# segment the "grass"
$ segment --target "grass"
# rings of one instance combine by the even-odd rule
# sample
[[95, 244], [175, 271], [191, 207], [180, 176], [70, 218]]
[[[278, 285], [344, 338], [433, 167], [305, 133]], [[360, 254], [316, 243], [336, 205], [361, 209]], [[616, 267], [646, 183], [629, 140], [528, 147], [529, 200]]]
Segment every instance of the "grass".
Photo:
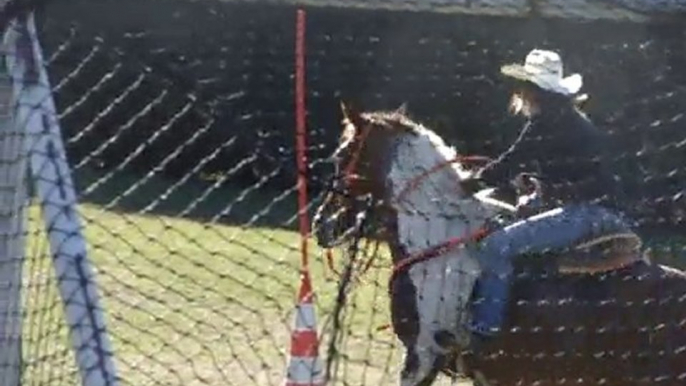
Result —
[[[120, 183], [83, 195], [79, 209], [83, 221], [89, 256], [95, 268], [119, 371], [125, 385], [282, 385], [287, 362], [299, 274], [300, 237], [286, 219], [293, 216], [292, 197], [287, 195], [264, 216], [274, 216], [268, 221], [252, 221], [255, 213], [270, 206], [265, 203], [279, 195], [263, 191], [245, 192], [231, 187], [220, 187], [192, 211], [185, 209], [212, 184], [197, 184], [183, 188], [149, 211], [150, 197], [158, 197], [164, 187], [159, 180], [129, 193], [126, 200], [111, 205], [131, 183]], [[38, 207], [30, 209], [30, 232], [25, 273], [25, 314], [24, 332], [25, 384], [77, 384], [77, 375], [51, 267]], [[377, 261], [381, 268], [371, 270], [351, 293], [345, 313], [343, 341], [338, 346], [342, 358], [337, 369], [337, 385], [397, 384], [398, 365], [401, 359], [399, 343], [390, 330], [379, 331], [378, 327], [389, 323], [386, 284], [389, 276], [388, 261]], [[318, 327], [324, 338], [319, 352], [325, 356], [332, 323], [331, 316], [337, 289], [337, 278], [326, 268], [317, 248], [311, 244], [311, 270], [317, 295]], [[682, 266], [676, 257], [661, 252], [682, 250], [683, 240], [671, 239], [652, 241], [661, 262]], [[82, 189], [97, 180], [97, 176], [84, 176]], [[233, 205], [225, 217], [212, 216], [228, 206]], [[185, 210], [184, 216], [174, 215]]]
[[[281, 385], [287, 362], [298, 277], [300, 236], [293, 231], [262, 227], [245, 227], [156, 215], [146, 215], [103, 209], [101, 205], [81, 204], [80, 208], [91, 261], [95, 267], [120, 375], [127, 385]], [[25, 384], [75, 384], [78, 378], [68, 341], [38, 210], [33, 206], [31, 213], [28, 261], [26, 272], [25, 371]], [[368, 274], [352, 293], [345, 321], [345, 339], [339, 346], [343, 356], [338, 373], [339, 384], [394, 384], [400, 358], [397, 341], [390, 331], [377, 331], [378, 327], [388, 323], [386, 284], [388, 269], [378, 269]], [[324, 265], [315, 248], [311, 269], [315, 289], [320, 331], [326, 336], [331, 328], [330, 317], [338, 282]], [[327, 342], [324, 338], [320, 352], [325, 355]]]

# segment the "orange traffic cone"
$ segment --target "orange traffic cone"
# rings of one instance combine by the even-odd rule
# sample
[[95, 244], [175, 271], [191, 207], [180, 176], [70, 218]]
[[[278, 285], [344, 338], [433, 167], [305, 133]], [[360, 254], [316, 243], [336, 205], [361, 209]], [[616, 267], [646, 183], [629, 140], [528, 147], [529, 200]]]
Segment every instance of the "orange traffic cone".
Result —
[[313, 302], [313, 296], [312, 287], [309, 275], [305, 270], [301, 275], [300, 289], [298, 299], [298, 303], [295, 310], [295, 319], [294, 328], [291, 335], [291, 348], [289, 364], [287, 370], [285, 386], [322, 386], [324, 382], [322, 361], [318, 354], [318, 348], [319, 344], [316, 326], [316, 317]]

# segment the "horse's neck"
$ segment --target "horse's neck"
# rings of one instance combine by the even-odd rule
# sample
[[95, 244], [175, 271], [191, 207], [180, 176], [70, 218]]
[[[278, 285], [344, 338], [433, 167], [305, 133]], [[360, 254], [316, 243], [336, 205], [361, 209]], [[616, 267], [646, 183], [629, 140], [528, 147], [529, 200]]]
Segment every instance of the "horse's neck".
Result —
[[[397, 220], [398, 240], [407, 253], [412, 253], [441, 243], [451, 238], [469, 235], [483, 224], [485, 213], [481, 204], [476, 200], [465, 195], [460, 185], [460, 181], [467, 172], [456, 163], [445, 164], [456, 157], [455, 150], [444, 145], [441, 140], [431, 133], [423, 133], [417, 137], [401, 139], [397, 142], [388, 180], [391, 190], [396, 196], [402, 192], [402, 196], [393, 203], [398, 216]], [[434, 171], [437, 165], [446, 165]]]
[[[484, 211], [479, 201], [466, 196], [460, 185], [460, 181], [466, 173], [456, 164], [445, 164], [455, 158], [455, 151], [442, 144], [441, 140], [426, 134], [398, 141], [387, 182], [395, 194], [404, 193], [394, 204], [396, 216], [396, 238], [391, 244], [393, 259], [396, 264], [451, 239], [470, 236], [483, 225]], [[435, 341], [435, 331], [451, 331], [458, 346], [465, 346], [470, 336], [463, 326], [468, 322], [470, 314], [467, 309], [474, 284], [480, 268], [470, 248], [457, 247], [446, 250], [424, 261], [412, 263], [406, 272], [415, 291], [419, 330], [417, 344], [421, 347], [437, 352], [446, 352]], [[418, 184], [414, 185], [417, 176], [421, 176]], [[437, 165], [446, 165], [436, 170]]]

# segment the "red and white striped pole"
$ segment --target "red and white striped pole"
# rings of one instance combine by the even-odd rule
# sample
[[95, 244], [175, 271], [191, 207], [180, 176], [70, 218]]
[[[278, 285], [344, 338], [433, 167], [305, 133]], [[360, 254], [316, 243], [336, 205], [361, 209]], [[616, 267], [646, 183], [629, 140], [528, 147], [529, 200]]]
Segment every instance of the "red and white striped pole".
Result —
[[298, 175], [298, 193], [299, 221], [301, 237], [301, 264], [300, 287], [295, 313], [294, 329], [291, 334], [291, 342], [290, 355], [285, 382], [285, 386], [320, 386], [324, 384], [324, 374], [322, 362], [318, 354], [319, 341], [317, 336], [316, 317], [313, 301], [313, 292], [309, 269], [308, 255], [309, 221], [307, 211], [307, 168], [306, 145], [307, 134], [306, 129], [305, 88], [305, 10], [298, 10], [296, 22], [295, 57], [295, 96], [296, 118], [296, 151]]

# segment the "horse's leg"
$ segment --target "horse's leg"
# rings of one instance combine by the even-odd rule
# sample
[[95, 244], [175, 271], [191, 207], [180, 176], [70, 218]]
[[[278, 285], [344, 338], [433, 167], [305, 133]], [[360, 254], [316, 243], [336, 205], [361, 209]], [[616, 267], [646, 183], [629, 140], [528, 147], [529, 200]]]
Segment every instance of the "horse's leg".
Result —
[[490, 386], [490, 385], [483, 374], [479, 371], [475, 371], [474, 375], [473, 386]]
[[434, 352], [430, 346], [420, 345], [418, 340], [417, 344], [407, 349], [403, 368], [401, 372], [400, 386], [429, 386], [433, 384], [440, 370], [444, 364], [445, 356]]

